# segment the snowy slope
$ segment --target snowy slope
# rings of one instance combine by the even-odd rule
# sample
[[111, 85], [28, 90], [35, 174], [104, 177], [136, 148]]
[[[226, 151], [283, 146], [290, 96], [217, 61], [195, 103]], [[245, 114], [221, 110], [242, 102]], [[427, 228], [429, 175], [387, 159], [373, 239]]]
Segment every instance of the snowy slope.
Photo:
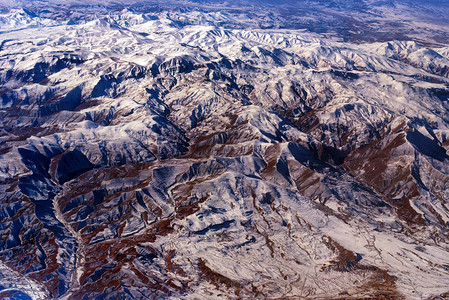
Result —
[[[0, 215], [1, 297], [20, 292], [35, 298], [90, 299], [95, 297], [207, 299], [250, 298], [398, 298], [417, 299], [447, 296], [449, 283], [448, 227], [449, 221], [449, 88], [447, 47], [428, 48], [412, 40], [353, 44], [294, 29], [247, 29], [224, 25], [239, 23], [235, 15], [201, 10], [140, 12], [132, 9], [107, 11], [98, 8], [96, 15], [63, 19], [33, 16], [24, 10], [10, 10], [2, 20], [0, 56]], [[11, 281], [23, 273], [21, 280], [12, 285]]]

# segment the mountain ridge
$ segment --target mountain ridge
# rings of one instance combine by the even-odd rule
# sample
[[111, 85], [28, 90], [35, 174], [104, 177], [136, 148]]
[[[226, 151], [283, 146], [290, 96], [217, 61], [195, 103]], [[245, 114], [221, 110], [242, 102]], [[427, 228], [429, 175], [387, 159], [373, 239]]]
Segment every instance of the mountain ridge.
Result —
[[[42, 297], [69, 298], [246, 298], [287, 297], [322, 298], [421, 298], [444, 297], [449, 281], [447, 250], [449, 185], [448, 46], [430, 47], [415, 41], [351, 43], [296, 29], [234, 28], [236, 15], [192, 10], [171, 12], [99, 11], [97, 16], [46, 23], [28, 23], [19, 30], [1, 27], [0, 68], [1, 90], [0, 173], [1, 183], [0, 264], [2, 296], [21, 292], [36, 300]], [[24, 277], [13, 284], [18, 272]], [[23, 287], [32, 283], [32, 292]]]

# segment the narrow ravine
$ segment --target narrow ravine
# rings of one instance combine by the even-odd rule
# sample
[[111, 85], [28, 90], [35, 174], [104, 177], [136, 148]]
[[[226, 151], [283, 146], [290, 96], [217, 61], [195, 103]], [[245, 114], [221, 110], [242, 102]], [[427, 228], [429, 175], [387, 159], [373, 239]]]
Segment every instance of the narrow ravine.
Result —
[[81, 235], [75, 230], [73, 228], [64, 217], [59, 205], [59, 201], [60, 197], [56, 196], [53, 201], [54, 212], [56, 217], [61, 223], [71, 234], [75, 238], [76, 242], [76, 251], [75, 256], [74, 267], [72, 273], [69, 287], [65, 294], [61, 296], [61, 299], [72, 299], [71, 297], [74, 291], [75, 291], [79, 288], [81, 284], [80, 279], [84, 271], [85, 253], [85, 247], [84, 242]]

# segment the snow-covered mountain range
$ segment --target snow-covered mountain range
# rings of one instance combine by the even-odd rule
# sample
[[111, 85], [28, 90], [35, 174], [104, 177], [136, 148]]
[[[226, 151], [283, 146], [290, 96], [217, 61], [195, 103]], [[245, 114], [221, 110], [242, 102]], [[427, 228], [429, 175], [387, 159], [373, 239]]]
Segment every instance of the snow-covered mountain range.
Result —
[[[23, 1], [20, 8], [4, 1], [0, 19], [0, 297], [35, 299], [235, 299], [330, 299], [435, 299], [449, 297], [449, 59], [448, 26], [429, 4], [420, 16], [406, 14], [420, 3], [361, 1], [357, 12], [378, 19], [377, 25], [404, 21], [398, 30], [410, 27], [413, 17], [425, 21], [413, 32], [386, 39], [378, 27], [348, 35], [352, 25], [340, 27], [343, 12], [356, 15], [352, 2], [336, 1], [326, 5], [314, 0], [303, 4], [322, 8], [315, 15], [299, 15], [300, 5], [265, 3], [263, 12], [250, 1], [231, 5], [219, 2], [144, 2], [122, 7], [117, 3], [84, 5], [74, 2]], [[340, 14], [322, 30], [313, 30], [310, 25], [330, 11]], [[297, 8], [293, 22], [280, 12], [292, 5]]]

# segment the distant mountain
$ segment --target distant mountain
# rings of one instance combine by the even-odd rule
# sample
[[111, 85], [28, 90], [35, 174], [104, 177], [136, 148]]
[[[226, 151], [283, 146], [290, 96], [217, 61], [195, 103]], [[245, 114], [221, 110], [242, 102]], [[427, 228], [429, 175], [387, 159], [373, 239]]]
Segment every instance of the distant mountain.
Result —
[[[292, 1], [288, 0], [275, 1], [267, 0], [241, 0], [237, 1], [209, 0], [205, 1], [183, 0], [169, 0], [162, 2], [158, 0], [139, 0], [127, 1], [125, 5], [120, 1], [111, 0], [107, 1], [91, 1], [87, 2], [75, 0], [40, 0], [28, 1], [20, 0], [11, 2], [3, 1], [0, 5], [0, 11], [7, 11], [12, 8], [16, 9], [22, 7], [42, 18], [62, 21], [72, 18], [83, 18], [92, 20], [100, 13], [105, 13], [109, 10], [115, 11], [127, 8], [140, 13], [146, 13], [166, 11], [172, 12], [177, 11], [182, 12], [196, 10], [207, 12], [223, 13], [232, 15], [225, 24], [221, 19], [218, 23], [213, 23], [219, 20], [207, 20], [218, 26], [224, 26], [228, 28], [297, 29], [303, 29], [323, 35], [329, 38], [347, 42], [386, 42], [392, 40], [413, 40], [429, 46], [445, 46], [449, 40], [448, 26], [449, 1], [394, 0], [388, 1], [378, 0], [348, 1], [335, 0], [331, 1], [315, 0]], [[204, 22], [205, 20], [190, 19], [190, 23]]]

